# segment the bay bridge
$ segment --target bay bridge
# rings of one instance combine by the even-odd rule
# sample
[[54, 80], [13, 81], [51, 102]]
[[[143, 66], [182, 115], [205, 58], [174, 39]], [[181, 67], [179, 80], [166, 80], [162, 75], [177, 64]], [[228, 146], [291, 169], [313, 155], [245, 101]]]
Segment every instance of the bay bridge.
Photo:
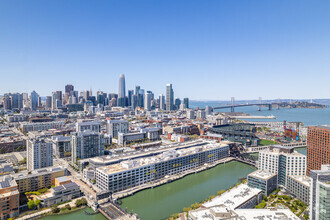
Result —
[[268, 110], [272, 110], [273, 105], [277, 105], [277, 109], [279, 109], [279, 103], [281, 102], [267, 103], [262, 103], [262, 100], [260, 96], [259, 99], [259, 103], [253, 103], [239, 104], [235, 104], [235, 99], [233, 96], [231, 99], [231, 104], [219, 106], [213, 107], [212, 106], [212, 110], [219, 109], [223, 109], [230, 108], [231, 110], [231, 112], [235, 112], [235, 108], [242, 107], [252, 106], [256, 106], [258, 107], [258, 111], [261, 111], [261, 108], [264, 107], [268, 108]]

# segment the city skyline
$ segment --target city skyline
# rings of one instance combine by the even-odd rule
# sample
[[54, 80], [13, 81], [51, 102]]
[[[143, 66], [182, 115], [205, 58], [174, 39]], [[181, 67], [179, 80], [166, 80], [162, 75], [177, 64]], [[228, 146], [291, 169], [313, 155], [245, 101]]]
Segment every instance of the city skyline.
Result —
[[111, 92], [118, 91], [118, 75], [122, 73], [126, 75], [126, 88], [134, 88], [137, 84], [158, 94], [164, 93], [163, 86], [171, 82], [175, 87], [177, 97], [189, 97], [193, 100], [227, 100], [231, 97], [238, 99], [254, 99], [261, 96], [265, 99], [288, 98], [328, 98], [329, 89], [327, 85], [330, 65], [326, 58], [330, 56], [330, 45], [328, 41], [330, 34], [328, 27], [330, 2], [322, 1], [317, 5], [307, 1], [232, 2], [228, 1], [167, 1], [161, 3], [157, 1], [124, 1], [96, 2], [61, 1], [51, 2], [46, 5], [39, 1], [29, 2], [20, 2], [19, 8], [13, 1], [2, 1], [0, 5], [4, 13], [0, 13], [0, 25], [2, 32], [0, 59], [0, 95], [9, 92], [30, 92], [34, 90], [43, 97], [62, 88], [66, 84], [74, 84], [78, 91], [89, 89]]

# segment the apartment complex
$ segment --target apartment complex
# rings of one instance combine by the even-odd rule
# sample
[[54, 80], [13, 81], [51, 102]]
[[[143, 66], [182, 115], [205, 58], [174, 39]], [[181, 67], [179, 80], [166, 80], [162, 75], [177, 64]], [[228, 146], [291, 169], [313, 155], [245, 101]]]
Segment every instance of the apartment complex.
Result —
[[9, 176], [5, 176], [0, 178], [0, 202], [1, 206], [0, 213], [0, 219], [6, 219], [14, 217], [18, 215], [19, 215], [19, 193], [16, 181], [11, 177]]
[[265, 195], [267, 196], [274, 191], [277, 187], [277, 174], [271, 173], [267, 171], [261, 170], [257, 170], [257, 171], [250, 173], [247, 178], [248, 184], [248, 186], [262, 190]]
[[307, 173], [308, 175], [310, 170], [320, 170], [322, 164], [329, 164], [330, 162], [330, 126], [326, 125], [321, 125], [323, 126], [310, 126], [308, 127], [307, 136]]
[[306, 175], [306, 156], [302, 154], [298, 153], [291, 147], [287, 147], [279, 145], [274, 145], [269, 147], [269, 149], [259, 152], [259, 159], [258, 166], [259, 170], [263, 170], [278, 175], [278, 185], [285, 187], [287, 186], [287, 179], [289, 175], [296, 176], [302, 176]]
[[40, 138], [35, 138], [37, 139], [32, 139], [27, 141], [27, 168], [29, 171], [41, 168], [53, 166], [53, 150], [52, 143], [48, 140]]
[[123, 161], [117, 164], [113, 164], [108, 166], [96, 168], [96, 183], [97, 187], [105, 191], [116, 192], [140, 185], [163, 178], [168, 175], [174, 175], [189, 170], [198, 168], [207, 163], [211, 164], [221, 159], [228, 157], [229, 151], [229, 146], [224, 144], [207, 144], [209, 145], [199, 146], [178, 150], [170, 150], [155, 156]]
[[94, 157], [104, 155], [104, 147], [105, 141], [104, 134], [102, 133], [90, 131], [83, 131], [85, 132], [74, 133], [73, 132], [71, 137], [72, 151], [72, 162], [75, 163], [79, 160], [82, 159]]
[[71, 155], [71, 137], [69, 136], [53, 136], [52, 139], [53, 145], [53, 149], [54, 153], [58, 158], [62, 158], [67, 157]]
[[62, 129], [64, 126], [64, 122], [60, 121], [51, 121], [53, 122], [49, 122], [31, 123], [25, 122], [21, 123], [20, 128], [23, 133], [26, 133], [30, 131], [42, 131], [52, 129]]
[[292, 194], [297, 198], [302, 201], [306, 204], [309, 204], [310, 194], [310, 192], [311, 178], [307, 176], [288, 176], [287, 190], [289, 190], [291, 194]]
[[113, 138], [117, 138], [118, 137], [118, 133], [128, 133], [129, 131], [129, 122], [125, 120], [108, 120], [107, 123], [107, 133], [111, 135]]
[[67, 173], [67, 168], [57, 167], [56, 168], [52, 167], [53, 168], [45, 168], [34, 170], [30, 172], [26, 171], [27, 172], [22, 172], [15, 174], [10, 175], [16, 180], [18, 187], [18, 189], [20, 193], [24, 193], [30, 191], [36, 191], [39, 189], [51, 187], [53, 185], [55, 185], [55, 178], [65, 176]]

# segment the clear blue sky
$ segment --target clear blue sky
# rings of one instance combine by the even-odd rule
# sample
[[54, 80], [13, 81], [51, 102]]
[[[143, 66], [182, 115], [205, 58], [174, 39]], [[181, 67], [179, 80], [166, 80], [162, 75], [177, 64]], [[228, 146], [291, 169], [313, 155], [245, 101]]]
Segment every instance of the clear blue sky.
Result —
[[186, 97], [197, 100], [227, 100], [233, 96], [237, 99], [257, 99], [260, 95], [263, 99], [280, 98], [330, 98], [330, 1], [278, 0], [244, 0], [240, 1], [224, 0], [149, 0], [115, 1], [57, 0], [53, 1], [35, 0], [1, 0], [0, 8], [0, 94], [7, 92], [30, 92], [35, 89], [40, 95], [45, 96], [56, 90], [64, 90], [65, 84], [73, 84], [78, 91], [92, 87], [93, 91], [118, 92], [118, 81], [120, 73], [126, 74], [126, 89], [132, 88], [139, 84], [144, 89], [154, 91], [156, 95], [165, 92], [165, 86], [168, 82], [173, 84], [175, 96]]

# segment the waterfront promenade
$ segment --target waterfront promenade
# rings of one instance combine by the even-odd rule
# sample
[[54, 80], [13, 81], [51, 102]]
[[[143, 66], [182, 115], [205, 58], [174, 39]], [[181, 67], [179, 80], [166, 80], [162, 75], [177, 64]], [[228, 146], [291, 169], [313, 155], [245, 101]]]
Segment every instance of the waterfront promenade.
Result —
[[[34, 219], [39, 218], [43, 215], [48, 213], [51, 212], [52, 209], [51, 208], [47, 208], [47, 209], [42, 210], [31, 214], [25, 215], [21, 217], [16, 218], [17, 220], [21, 220]], [[73, 199], [71, 202], [59, 205], [58, 208], [62, 208], [66, 206], [68, 204], [72, 207], [73, 207], [77, 206], [75, 204], [76, 200], [81, 199], [86, 197], [78, 197], [80, 198]]]

